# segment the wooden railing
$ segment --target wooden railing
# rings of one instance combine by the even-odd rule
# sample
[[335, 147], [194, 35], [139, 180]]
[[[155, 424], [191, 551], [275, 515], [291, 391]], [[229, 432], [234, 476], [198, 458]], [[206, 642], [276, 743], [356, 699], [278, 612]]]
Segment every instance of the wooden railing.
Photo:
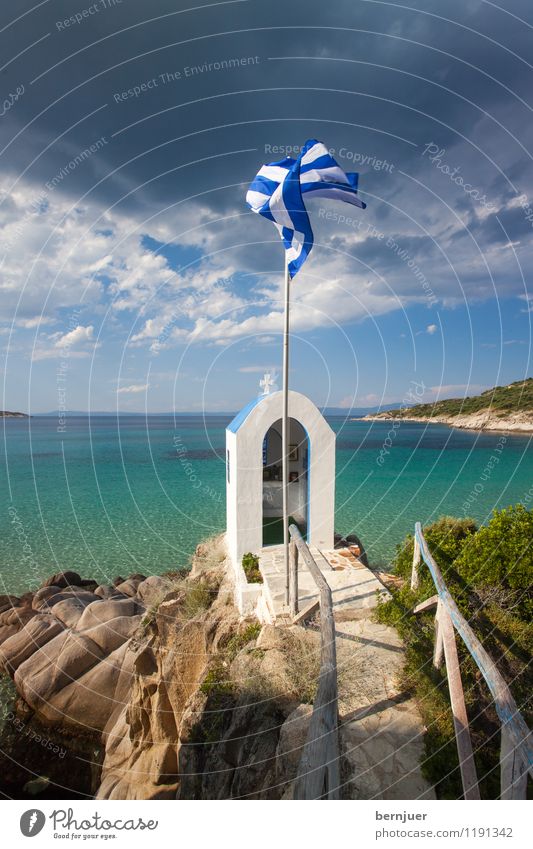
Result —
[[438, 594], [417, 605], [413, 612], [419, 613], [436, 607], [436, 631], [433, 664], [440, 668], [444, 655], [464, 794], [464, 799], [476, 799], [480, 798], [457, 652], [454, 629], [458, 632], [480, 671], [493, 697], [496, 711], [501, 723], [501, 749], [500, 758], [502, 799], [525, 799], [528, 773], [533, 776], [533, 750], [530, 731], [519, 711], [506, 683], [459, 609], [448, 591], [443, 577], [429, 550], [420, 523], [416, 523], [413, 560], [411, 578], [411, 589], [417, 589], [419, 581], [419, 565], [422, 558], [429, 570]]
[[300, 762], [294, 786], [294, 799], [338, 799], [340, 790], [338, 726], [337, 666], [336, 655], [335, 630], [331, 590], [314, 559], [298, 528], [292, 524], [289, 529], [290, 541], [289, 603], [294, 618], [298, 613], [298, 561], [300, 556], [311, 574], [319, 592], [321, 647], [321, 662], [317, 690], [307, 738]]

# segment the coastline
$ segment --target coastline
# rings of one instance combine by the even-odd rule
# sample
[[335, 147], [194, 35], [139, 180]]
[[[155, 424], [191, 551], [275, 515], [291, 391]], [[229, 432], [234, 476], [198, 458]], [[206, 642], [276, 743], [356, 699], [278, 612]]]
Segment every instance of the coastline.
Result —
[[358, 419], [350, 419], [354, 421], [401, 421], [437, 424], [442, 424], [453, 428], [484, 431], [496, 431], [520, 434], [533, 433], [533, 418], [521, 413], [517, 413], [502, 417], [484, 411], [468, 415], [446, 416], [394, 416], [387, 412], [374, 415], [368, 415]]
[[0, 418], [16, 418], [27, 419], [32, 417], [27, 414], [19, 412], [4, 411], [0, 411]]

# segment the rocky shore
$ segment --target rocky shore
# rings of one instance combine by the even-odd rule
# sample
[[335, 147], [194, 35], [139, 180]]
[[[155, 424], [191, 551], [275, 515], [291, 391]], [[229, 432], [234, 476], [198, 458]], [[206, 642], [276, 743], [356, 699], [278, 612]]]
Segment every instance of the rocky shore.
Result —
[[30, 418], [29, 415], [21, 412], [5, 411], [0, 411], [0, 418]]
[[385, 412], [374, 415], [367, 415], [361, 420], [368, 421], [393, 421], [424, 422], [447, 425], [456, 428], [489, 431], [500, 431], [522, 433], [533, 432], [533, 418], [530, 414], [521, 412], [506, 414], [502, 416], [490, 410], [483, 410], [471, 414], [447, 416], [440, 415], [430, 416], [396, 415], [392, 412]]
[[100, 799], [219, 798], [288, 798], [305, 738], [317, 674], [317, 634], [294, 627], [276, 628], [241, 618], [234, 605], [222, 538], [198, 546], [190, 573], [156, 577], [135, 575], [101, 586], [71, 571], [53, 575], [38, 591], [18, 597], [0, 596], [0, 666], [16, 687], [16, 703], [4, 720], [0, 761], [5, 794], [20, 798], [43, 794], [53, 798], [94, 796]]

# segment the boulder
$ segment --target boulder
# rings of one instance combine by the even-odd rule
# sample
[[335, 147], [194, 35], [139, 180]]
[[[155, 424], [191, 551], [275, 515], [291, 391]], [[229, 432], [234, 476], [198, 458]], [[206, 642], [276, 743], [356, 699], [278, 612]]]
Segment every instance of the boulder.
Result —
[[138, 586], [141, 582], [137, 580], [131, 579], [127, 579], [127, 580], [115, 586], [116, 592], [120, 593], [128, 597], [133, 597], [136, 595]]
[[101, 598], [106, 599], [117, 595], [116, 589], [114, 585], [98, 585], [94, 591], [95, 595]]
[[[94, 641], [75, 631], [66, 630], [56, 636], [42, 648], [37, 650], [23, 663], [18, 668], [14, 679], [18, 690], [29, 705], [38, 712], [64, 688], [79, 678], [103, 658], [105, 654]], [[95, 694], [87, 694], [88, 700], [87, 709], [90, 715], [91, 706], [90, 700], [95, 698]]]
[[64, 624], [63, 625], [69, 628], [75, 628], [83, 612], [87, 606], [97, 600], [97, 597], [91, 593], [87, 593], [86, 596], [82, 594], [76, 595], [69, 598], [64, 598], [60, 601], [55, 602], [52, 607], [54, 617]]
[[19, 631], [21, 626], [13, 625], [0, 625], [0, 645], [6, 640], [8, 639]]
[[81, 588], [74, 587], [59, 590], [48, 596], [41, 596], [35, 601], [36, 609], [43, 612], [53, 610], [56, 605], [65, 600], [69, 600], [77, 598], [88, 603], [99, 601], [98, 597], [91, 593]]
[[83, 636], [87, 637], [97, 644], [105, 655], [110, 654], [122, 645], [136, 630], [141, 622], [142, 616], [139, 615], [135, 616], [123, 616], [112, 619], [94, 626], [83, 632]]
[[47, 644], [63, 630], [63, 625], [52, 616], [44, 614], [37, 614], [32, 617], [26, 625], [15, 634], [4, 641], [0, 649], [0, 665], [6, 672], [13, 674], [18, 668], [22, 664], [43, 646]]
[[137, 595], [147, 607], [152, 604], [157, 600], [162, 598], [166, 592], [169, 592], [174, 583], [170, 579], [157, 576], [151, 576], [137, 585]]
[[99, 600], [94, 602], [87, 607], [78, 621], [77, 626], [77, 631], [83, 631], [114, 618], [126, 616], [135, 616], [145, 611], [144, 607], [138, 603], [134, 599], [127, 598], [123, 599], [115, 599]]
[[4, 611], [20, 605], [20, 598], [15, 596], [9, 595], [0, 595], [0, 613], [4, 612]]
[[42, 585], [43, 588], [51, 586], [56, 586], [60, 588], [65, 588], [69, 586], [80, 586], [82, 582], [80, 575], [76, 572], [67, 570], [56, 574], [47, 579]]
[[10, 609], [9, 609], [0, 614], [0, 626], [18, 626], [18, 629], [22, 627], [32, 618], [36, 615], [36, 611], [26, 607], [15, 607]]
[[102, 661], [97, 663], [77, 679], [69, 683], [38, 706], [39, 715], [44, 721], [79, 727], [89, 731], [103, 732], [113, 713], [126, 704], [131, 686], [134, 653], [129, 650], [129, 640]]
[[34, 595], [32, 601], [32, 608], [35, 610], [39, 610], [43, 606], [46, 601], [61, 592], [61, 588], [56, 585], [49, 585], [38, 590]]

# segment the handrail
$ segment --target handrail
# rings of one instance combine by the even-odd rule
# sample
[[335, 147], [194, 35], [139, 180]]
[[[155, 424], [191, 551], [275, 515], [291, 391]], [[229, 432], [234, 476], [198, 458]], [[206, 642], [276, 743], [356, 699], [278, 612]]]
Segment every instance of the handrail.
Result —
[[[501, 799], [525, 798], [528, 772], [533, 778], [533, 748], [529, 729], [519, 710], [503, 677], [462, 614], [447, 588], [441, 572], [430, 552], [422, 531], [421, 522], [416, 522], [415, 527], [415, 541], [411, 580], [411, 589], [418, 587], [418, 566], [421, 559], [426, 563], [437, 591], [436, 639], [434, 665], [439, 667], [444, 652], [445, 657], [465, 798], [479, 798], [471, 748], [453, 629], [458, 632], [480, 671], [494, 699], [495, 708], [502, 725], [501, 756]], [[427, 603], [422, 603], [414, 612], [429, 608]]]
[[294, 787], [294, 799], [340, 799], [340, 778], [339, 765], [338, 714], [337, 671], [335, 629], [331, 589], [321, 572], [299, 530], [295, 525], [290, 525], [289, 532], [291, 543], [290, 572], [291, 608], [297, 612], [297, 585], [298, 553], [302, 557], [319, 591], [320, 604], [321, 660], [318, 684], [307, 738], [299, 765]]

